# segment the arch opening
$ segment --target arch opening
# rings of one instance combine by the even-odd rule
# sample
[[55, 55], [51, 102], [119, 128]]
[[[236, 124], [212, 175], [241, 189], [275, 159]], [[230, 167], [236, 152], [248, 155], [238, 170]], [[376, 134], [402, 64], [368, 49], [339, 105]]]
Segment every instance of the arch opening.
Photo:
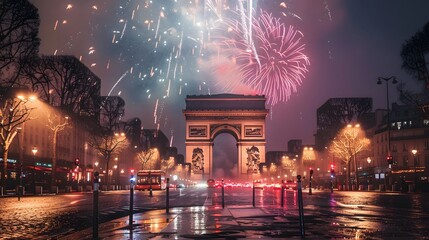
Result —
[[224, 133], [219, 134], [214, 138], [213, 145], [213, 155], [212, 174], [212, 178], [217, 179], [215, 180], [222, 179], [236, 179], [238, 171], [238, 159], [237, 140], [229, 133], [224, 132]]

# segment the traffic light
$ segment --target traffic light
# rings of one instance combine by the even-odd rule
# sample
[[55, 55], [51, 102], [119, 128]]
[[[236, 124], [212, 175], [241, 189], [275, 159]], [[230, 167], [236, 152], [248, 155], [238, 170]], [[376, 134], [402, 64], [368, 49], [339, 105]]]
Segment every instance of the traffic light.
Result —
[[335, 165], [331, 164], [331, 168], [330, 172], [331, 174], [331, 178], [334, 178], [335, 177], [335, 173], [334, 166]]
[[314, 172], [312, 168], [310, 166], [310, 176], [313, 175]]
[[135, 182], [134, 171], [134, 169], [130, 169], [130, 182], [133, 183]]
[[393, 163], [393, 156], [389, 155], [387, 157], [387, 161], [389, 165], [392, 165]]
[[76, 158], [75, 161], [75, 165], [78, 166], [79, 166], [79, 158]]

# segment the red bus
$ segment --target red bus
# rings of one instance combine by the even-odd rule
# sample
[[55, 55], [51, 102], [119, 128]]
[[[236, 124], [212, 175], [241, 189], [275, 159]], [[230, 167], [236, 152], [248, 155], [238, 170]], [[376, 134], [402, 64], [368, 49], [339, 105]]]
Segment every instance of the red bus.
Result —
[[152, 190], [165, 190], [166, 188], [166, 183], [165, 172], [161, 170], [139, 170], [137, 174], [135, 189], [140, 191], [144, 190], [148, 190], [152, 187]]

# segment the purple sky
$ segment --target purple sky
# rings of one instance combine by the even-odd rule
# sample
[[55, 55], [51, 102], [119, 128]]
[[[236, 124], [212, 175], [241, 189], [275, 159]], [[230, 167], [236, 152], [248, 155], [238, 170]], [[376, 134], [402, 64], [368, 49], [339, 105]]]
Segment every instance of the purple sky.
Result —
[[[407, 82], [409, 87], [417, 84], [401, 68], [400, 52], [402, 44], [420, 29], [429, 19], [429, 1], [423, 0], [406, 1], [402, 0], [296, 0], [284, 1], [267, 0], [258, 2], [258, 6], [272, 13], [301, 31], [305, 35], [301, 41], [305, 44], [305, 52], [311, 63], [301, 85], [288, 101], [276, 104], [267, 119], [267, 150], [286, 150], [286, 142], [291, 139], [302, 139], [304, 144], [313, 144], [316, 127], [316, 109], [331, 97], [374, 97], [374, 109], [386, 107], [385, 87], [376, 85], [377, 77], [396, 76], [399, 82]], [[155, 10], [153, 15], [139, 14], [137, 10], [132, 20], [132, 11], [139, 4], [140, 13], [144, 11], [146, 1], [123, 1], [122, 7], [120, 1], [85, 0], [65, 1], [32, 0], [31, 2], [38, 8], [41, 20], [40, 33], [41, 41], [41, 54], [70, 54], [80, 57], [87, 66], [102, 79], [102, 94], [107, 95], [116, 82], [121, 79], [111, 94], [123, 97], [126, 102], [126, 118], [138, 117], [142, 119], [145, 128], [156, 128], [155, 120], [161, 129], [170, 139], [173, 135], [173, 145], [178, 147], [180, 153], [184, 153], [184, 141], [185, 123], [182, 111], [186, 94], [207, 94], [211, 79], [201, 74], [187, 84], [188, 91], [180, 96], [177, 91], [164, 100], [159, 92], [165, 91], [165, 83], [160, 83], [163, 87], [148, 84], [138, 78], [150, 72], [143, 68], [138, 70], [142, 65], [160, 60], [146, 53], [153, 50], [147, 38], [155, 32], [148, 33], [144, 22], [145, 18], [154, 20], [153, 27], [158, 19], [160, 6], [147, 5]], [[397, 95], [392, 87], [391, 102], [395, 102]], [[169, 17], [172, 26], [180, 20]], [[120, 41], [116, 44], [112, 43], [113, 34]], [[165, 27], [162, 31], [175, 31], [175, 29]], [[158, 68], [163, 68], [165, 73], [166, 65], [160, 63]], [[196, 70], [197, 66], [189, 66], [191, 72]], [[218, 93], [213, 86], [209, 93]], [[91, 47], [96, 50], [90, 55]], [[67, 9], [68, 3], [73, 5]]]

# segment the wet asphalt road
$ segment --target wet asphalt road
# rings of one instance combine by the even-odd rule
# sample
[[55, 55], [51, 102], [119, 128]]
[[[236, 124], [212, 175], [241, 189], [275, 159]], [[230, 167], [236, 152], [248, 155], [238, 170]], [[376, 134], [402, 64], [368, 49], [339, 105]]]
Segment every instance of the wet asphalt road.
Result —
[[[419, 239], [429, 237], [429, 194], [368, 192], [334, 192], [314, 190], [312, 195], [308, 195], [308, 191], [303, 190], [303, 196], [305, 223], [309, 230], [315, 233], [323, 228], [327, 236], [336, 236], [336, 234], [361, 238], [379, 239], [394, 238]], [[16, 197], [0, 198], [0, 211], [1, 225], [0, 238], [11, 239], [42, 239], [60, 237], [90, 227], [92, 223], [92, 209], [93, 193], [75, 193], [71, 194], [52, 196], [27, 196], [18, 201]], [[221, 205], [221, 189], [207, 189], [189, 188], [181, 190], [170, 190], [170, 208], [179, 207], [213, 205]], [[129, 212], [129, 191], [100, 192], [100, 223], [127, 216]], [[148, 192], [136, 192], [134, 202], [135, 202], [134, 213], [144, 212], [149, 210], [165, 208], [165, 192], [154, 192], [154, 197], [149, 197]], [[280, 190], [267, 189], [255, 191], [255, 205], [267, 209], [273, 208], [273, 213], [277, 211], [280, 204]], [[252, 189], [225, 188], [225, 205], [252, 205]], [[285, 192], [285, 217], [298, 215], [298, 200], [296, 191], [289, 190]]]

